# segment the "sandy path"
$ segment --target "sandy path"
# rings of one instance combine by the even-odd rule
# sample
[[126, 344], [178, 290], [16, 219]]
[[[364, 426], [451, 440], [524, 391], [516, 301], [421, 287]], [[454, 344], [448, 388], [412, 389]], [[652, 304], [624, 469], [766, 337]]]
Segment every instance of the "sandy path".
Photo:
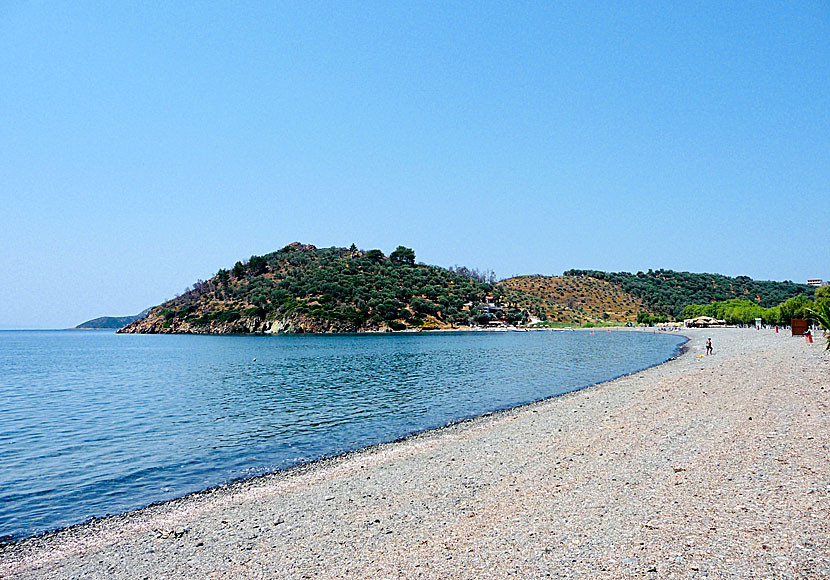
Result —
[[[689, 352], [665, 365], [553, 400], [469, 422], [283, 474], [261, 478], [0, 548], [0, 578], [335, 578], [339, 577], [456, 578], [552, 577], [559, 578], [830, 578], [830, 361], [820, 337], [813, 346], [780, 332], [723, 329], [690, 332]], [[706, 336], [712, 335], [716, 356], [700, 358]]]

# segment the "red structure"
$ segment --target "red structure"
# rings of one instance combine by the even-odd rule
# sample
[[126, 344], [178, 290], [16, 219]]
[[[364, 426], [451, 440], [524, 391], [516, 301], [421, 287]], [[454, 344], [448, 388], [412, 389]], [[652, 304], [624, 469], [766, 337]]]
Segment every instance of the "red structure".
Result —
[[791, 324], [792, 336], [799, 336], [803, 335], [808, 331], [807, 319], [792, 319]]

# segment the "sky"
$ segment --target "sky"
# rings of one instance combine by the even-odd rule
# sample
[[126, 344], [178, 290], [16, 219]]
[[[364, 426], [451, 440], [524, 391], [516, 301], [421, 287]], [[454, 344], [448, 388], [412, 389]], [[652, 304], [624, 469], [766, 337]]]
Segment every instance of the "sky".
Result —
[[803, 282], [812, 277], [830, 278], [830, 5], [826, 2], [655, 3], [319, 2], [49, 2], [6, 0], [0, 10], [0, 328], [69, 328], [96, 316], [133, 314], [166, 300], [241, 259], [274, 251], [292, 242], [391, 251], [400, 244], [414, 249], [419, 262], [493, 270], [501, 278], [521, 274], [557, 275], [572, 268], [635, 272], [661, 268]]

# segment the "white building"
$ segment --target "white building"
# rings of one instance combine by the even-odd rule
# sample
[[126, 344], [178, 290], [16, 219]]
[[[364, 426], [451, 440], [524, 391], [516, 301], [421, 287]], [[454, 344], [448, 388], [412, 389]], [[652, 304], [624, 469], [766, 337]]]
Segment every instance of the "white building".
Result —
[[819, 278], [815, 278], [811, 279], [807, 279], [807, 285], [818, 287], [822, 286], [823, 281]]

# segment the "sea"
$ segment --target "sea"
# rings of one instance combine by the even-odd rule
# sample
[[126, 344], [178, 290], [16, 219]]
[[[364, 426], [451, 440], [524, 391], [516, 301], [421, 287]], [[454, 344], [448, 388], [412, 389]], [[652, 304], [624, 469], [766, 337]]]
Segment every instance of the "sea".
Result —
[[166, 335], [122, 335], [109, 331], [0, 331], [0, 541], [11, 541], [213, 487], [385, 442], [481, 415], [552, 397], [658, 364], [676, 355], [686, 339], [671, 333], [597, 331], [478, 332], [393, 334], [244, 336]]

